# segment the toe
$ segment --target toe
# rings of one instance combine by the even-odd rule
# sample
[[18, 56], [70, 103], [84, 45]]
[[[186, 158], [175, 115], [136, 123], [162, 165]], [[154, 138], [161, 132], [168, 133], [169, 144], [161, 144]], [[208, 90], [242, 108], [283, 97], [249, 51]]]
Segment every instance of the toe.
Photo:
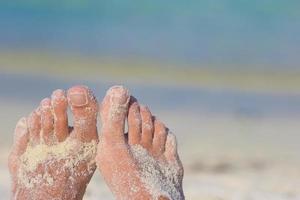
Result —
[[69, 131], [68, 130], [68, 124], [67, 111], [67, 107], [68, 105], [66, 96], [64, 91], [59, 89], [60, 90], [56, 90], [52, 93], [51, 100], [53, 102], [51, 102], [53, 110], [54, 120], [54, 133], [58, 141], [59, 142], [64, 141], [68, 135]]
[[178, 154], [177, 153], [177, 141], [175, 135], [173, 133], [169, 132], [167, 135], [166, 143], [165, 147], [165, 151], [164, 154], [166, 158], [169, 162], [172, 162], [177, 161]]
[[152, 115], [148, 107], [144, 106], [140, 106], [140, 111], [142, 122], [142, 140], [141, 142], [143, 147], [149, 150], [152, 146], [153, 134], [154, 129], [153, 124], [153, 120]]
[[130, 145], [139, 144], [141, 139], [142, 126], [142, 122], [141, 118], [139, 105], [137, 101], [134, 97], [131, 96], [129, 109], [128, 114], [128, 137], [129, 143]]
[[25, 152], [27, 147], [29, 136], [29, 132], [27, 124], [27, 119], [25, 118], [21, 118], [18, 122], [15, 129], [14, 136], [14, 141], [13, 146], [8, 159], [8, 165], [9, 171], [12, 177], [12, 192], [16, 192], [17, 182], [17, 173], [19, 166], [19, 159], [21, 155]]
[[24, 117], [20, 119], [17, 124], [14, 133], [14, 149], [17, 151], [15, 151], [18, 156], [22, 155], [25, 151], [27, 147], [28, 139], [28, 130], [27, 121], [25, 117]]
[[130, 96], [128, 90], [122, 86], [113, 86], [107, 91], [106, 96], [105, 96], [101, 105], [101, 110], [100, 115], [101, 113], [102, 129], [102, 134], [106, 141], [109, 141], [115, 143], [124, 143], [125, 141], [124, 134], [124, 130], [125, 122], [127, 115]]
[[165, 150], [164, 155], [167, 161], [171, 165], [177, 167], [178, 171], [177, 171], [179, 179], [182, 185], [182, 180], [184, 173], [184, 169], [181, 161], [178, 155], [177, 146], [177, 142], [176, 137], [173, 133], [169, 132], [168, 131], [167, 138], [165, 148]]
[[154, 129], [153, 144], [152, 148], [155, 155], [158, 156], [162, 155], [165, 150], [165, 145], [167, 137], [167, 131], [165, 125], [160, 121], [156, 118], [155, 117], [154, 124]]
[[28, 141], [29, 133], [28, 129], [27, 122], [26, 118], [21, 118], [18, 122], [15, 129], [14, 136], [14, 142], [13, 147], [10, 154], [9, 159], [9, 168], [11, 171], [15, 171], [15, 169], [17, 166], [17, 160], [26, 150]]
[[29, 131], [30, 139], [31, 144], [34, 145], [38, 144], [40, 141], [41, 123], [41, 118], [39, 109], [38, 109], [34, 111], [33, 111], [28, 118], [27, 123]]
[[97, 135], [97, 126], [96, 121], [97, 119], [98, 105], [97, 101], [91, 90], [85, 86], [76, 86], [69, 89], [67, 93], [68, 102], [71, 108], [74, 118], [74, 131], [72, 132], [72, 136], [79, 140], [83, 142], [89, 142], [93, 140], [97, 140], [98, 136]]
[[42, 100], [40, 105], [41, 115], [41, 124], [42, 136], [41, 134], [44, 143], [49, 145], [54, 144], [55, 140], [53, 133], [54, 118], [52, 114], [51, 100], [48, 98], [46, 98]]

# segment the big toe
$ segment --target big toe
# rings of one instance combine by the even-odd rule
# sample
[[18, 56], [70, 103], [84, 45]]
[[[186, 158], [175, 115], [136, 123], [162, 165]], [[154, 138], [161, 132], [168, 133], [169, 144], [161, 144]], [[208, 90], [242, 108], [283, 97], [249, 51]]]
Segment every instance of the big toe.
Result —
[[125, 142], [124, 135], [125, 120], [127, 115], [130, 96], [128, 90], [122, 86], [112, 86], [107, 92], [101, 105], [101, 112], [100, 110], [102, 125], [102, 131], [103, 137], [107, 140], [105, 141], [109, 141], [117, 143], [121, 143]]
[[97, 140], [98, 136], [97, 135], [97, 131], [96, 122], [97, 118], [98, 106], [97, 101], [92, 92], [92, 91], [85, 86], [76, 86], [69, 89], [67, 93], [67, 96], [70, 107], [74, 117], [73, 116], [74, 129], [70, 137], [74, 137], [79, 140], [83, 142], [89, 142], [93, 140]]

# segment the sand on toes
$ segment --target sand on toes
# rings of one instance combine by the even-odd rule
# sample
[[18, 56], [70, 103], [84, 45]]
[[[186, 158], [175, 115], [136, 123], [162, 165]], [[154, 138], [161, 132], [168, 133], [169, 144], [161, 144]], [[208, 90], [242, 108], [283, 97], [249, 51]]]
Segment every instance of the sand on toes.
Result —
[[[100, 112], [102, 125], [96, 160], [98, 166], [106, 182], [118, 200], [160, 199], [179, 200], [185, 199], [182, 188], [183, 168], [177, 152], [176, 138], [165, 126], [163, 123], [152, 115], [147, 107], [139, 105], [136, 99], [130, 96], [128, 90], [121, 86], [115, 86], [109, 89], [101, 105]], [[128, 135], [124, 134], [125, 125], [126, 119], [128, 123]]]
[[[57, 199], [61, 200], [82, 199], [85, 190], [96, 168], [95, 159], [98, 140], [96, 124], [98, 108], [97, 102], [93, 94], [87, 87], [81, 86], [77, 86], [68, 90], [67, 95], [61, 90], [54, 91], [51, 97], [42, 100], [38, 108], [30, 114], [28, 118], [23, 118], [18, 122], [15, 130], [14, 143], [9, 158], [9, 167], [12, 179], [12, 199], [33, 200]], [[69, 105], [73, 114], [74, 124], [73, 128], [68, 126], [68, 122], [67, 109]]]

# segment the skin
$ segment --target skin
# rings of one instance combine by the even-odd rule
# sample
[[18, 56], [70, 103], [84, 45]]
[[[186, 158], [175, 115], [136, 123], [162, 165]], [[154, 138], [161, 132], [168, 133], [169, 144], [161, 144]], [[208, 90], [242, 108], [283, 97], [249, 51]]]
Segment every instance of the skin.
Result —
[[[23, 118], [17, 123], [13, 147], [9, 157], [9, 168], [12, 178], [12, 198], [25, 200], [33, 199], [37, 200], [58, 199], [82, 199], [87, 185], [92, 177], [96, 165], [87, 166], [93, 159], [83, 161], [73, 168], [73, 174], [69, 171], [60, 171], [67, 160], [61, 159], [49, 158], [51, 162], [40, 163], [34, 171], [26, 175], [31, 179], [41, 174], [50, 174], [54, 181], [50, 186], [46, 181], [37, 183], [31, 188], [27, 188], [20, 182], [18, 174], [22, 171], [21, 164], [21, 159], [29, 148], [34, 148], [42, 144], [44, 150], [69, 140], [76, 145], [72, 147], [70, 157], [76, 157], [81, 146], [92, 141], [98, 141], [96, 122], [98, 109], [98, 105], [93, 95], [89, 89], [83, 86], [77, 86], [68, 90], [67, 95], [61, 90], [54, 91], [51, 97], [43, 100], [38, 108], [27, 118]], [[97, 153], [96, 162], [106, 182], [118, 200], [128, 200], [153, 199], [154, 197], [140, 177], [141, 167], [132, 154], [131, 147], [138, 145], [142, 146], [155, 161], [154, 167], [161, 165], [170, 165], [177, 166], [175, 175], [179, 182], [175, 187], [180, 196], [177, 200], [184, 199], [182, 188], [183, 168], [177, 153], [176, 140], [175, 136], [169, 132], [163, 123], [152, 115], [147, 107], [139, 105], [136, 99], [130, 96], [126, 89], [116, 85], [109, 90], [101, 105], [101, 112], [102, 126], [100, 140]], [[68, 127], [67, 106], [71, 108], [74, 120], [74, 127]], [[128, 134], [124, 136], [124, 130], [126, 119], [128, 124]], [[157, 199], [168, 200], [166, 196], [160, 195]], [[134, 192], [127, 186], [133, 186], [137, 189]], [[164, 173], [160, 171], [163, 178], [168, 178]]]
[[[168, 130], [163, 123], [152, 115], [147, 107], [139, 105], [136, 99], [130, 96], [128, 90], [121, 86], [116, 86], [109, 89], [101, 105], [100, 110], [102, 125], [100, 140], [96, 160], [99, 169], [107, 184], [118, 200], [150, 200], [154, 198], [154, 194], [147, 190], [147, 186], [141, 179], [140, 175], [141, 171], [141, 167], [133, 155], [130, 147], [137, 145], [142, 146], [155, 160], [155, 167], [159, 164], [164, 165], [171, 164], [177, 166], [176, 175], [180, 183], [176, 187], [177, 191], [181, 194], [178, 200], [184, 199], [182, 188], [183, 168], [177, 153], [176, 140], [174, 136]], [[128, 124], [128, 134], [124, 135], [126, 119]], [[161, 196], [157, 199], [166, 200], [170, 199], [165, 196]], [[131, 188], [139, 188], [133, 192]], [[159, 171], [164, 176], [163, 171]]]
[[[96, 123], [98, 110], [98, 104], [91, 91], [86, 86], [76, 86], [68, 90], [67, 95], [61, 90], [54, 91], [51, 97], [42, 100], [38, 108], [34, 111], [26, 118], [22, 118], [17, 124], [15, 131], [14, 143], [9, 158], [9, 168], [12, 179], [12, 199], [33, 200], [58, 199], [63, 200], [78, 199], [82, 199], [87, 185], [91, 178], [96, 167], [95, 163], [90, 164], [94, 158], [82, 161], [73, 168], [73, 173], [69, 170], [61, 170], [65, 163], [66, 159], [55, 160], [55, 158], [49, 158], [47, 163], [40, 163], [37, 167], [35, 171], [25, 174], [30, 178], [36, 177], [40, 174], [42, 175], [47, 174], [53, 177], [53, 182], [50, 186], [46, 181], [42, 181], [30, 188], [21, 183], [18, 175], [21, 170], [21, 159], [27, 148], [34, 148], [41, 144], [45, 144], [44, 149], [46, 151], [48, 147], [59, 144], [67, 140], [71, 141], [73, 145], [69, 158], [78, 155], [78, 150], [83, 144], [98, 140]], [[73, 114], [74, 124], [73, 128], [68, 126], [68, 122], [67, 109], [69, 106]]]

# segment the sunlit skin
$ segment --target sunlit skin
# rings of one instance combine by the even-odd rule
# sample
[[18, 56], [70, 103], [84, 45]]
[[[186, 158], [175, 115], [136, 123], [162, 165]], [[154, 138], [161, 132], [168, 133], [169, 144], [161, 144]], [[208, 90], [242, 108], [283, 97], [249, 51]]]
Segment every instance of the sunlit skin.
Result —
[[[97, 120], [98, 106], [97, 102], [91, 91], [87, 88], [83, 86], [77, 86], [68, 90], [67, 95], [61, 90], [54, 91], [51, 97], [43, 100], [40, 105], [29, 117], [21, 119], [16, 126], [14, 144], [9, 159], [9, 167], [12, 178], [12, 194], [14, 199], [26, 200], [32, 199], [36, 200], [49, 199], [82, 199], [85, 192], [86, 187], [90, 180], [96, 167], [96, 165], [92, 165], [92, 172], [85, 176], [76, 176], [69, 172], [61, 173], [56, 173], [56, 170], [62, 168], [65, 160], [54, 160], [53, 165], [49, 165], [41, 162], [36, 171], [29, 175], [34, 177], [40, 174], [49, 173], [54, 179], [53, 183], [49, 185], [43, 183], [34, 185], [32, 188], [27, 188], [20, 184], [18, 173], [20, 169], [20, 158], [29, 146], [36, 146], [42, 143], [48, 146], [55, 145], [69, 139], [75, 143], [78, 147], [84, 143], [92, 141], [98, 141], [96, 121]], [[156, 164], [170, 164], [178, 166], [178, 170], [175, 175], [181, 183], [175, 186], [180, 196], [178, 200], [184, 199], [182, 188], [183, 168], [177, 153], [176, 140], [175, 136], [169, 132], [163, 123], [152, 115], [147, 107], [139, 105], [136, 99], [128, 94], [128, 90], [120, 86], [115, 86], [110, 89], [104, 99], [100, 106], [100, 112], [102, 125], [96, 160], [97, 165], [102, 175], [113, 193], [118, 200], [125, 199], [135, 200], [142, 199], [149, 200], [154, 198], [154, 194], [147, 190], [139, 175], [141, 167], [132, 155], [130, 147], [134, 145], [141, 145], [155, 160]], [[74, 126], [69, 128], [68, 123], [67, 109], [69, 105], [71, 109], [74, 120]], [[82, 173], [87, 171], [87, 163], [82, 163], [75, 168], [75, 173]], [[128, 134], [124, 135], [124, 129], [126, 119], [128, 123]], [[168, 200], [168, 197], [162, 195], [158, 197], [161, 200]], [[69, 156], [76, 156], [77, 149], [73, 148], [74, 153]], [[130, 186], [135, 186], [135, 192], [130, 191]], [[76, 184], [69, 182], [70, 175]], [[162, 171], [162, 176], [165, 176]]]
[[[96, 159], [97, 164], [106, 182], [117, 199], [125, 199], [138, 200], [142, 199], [147, 200], [153, 199], [153, 195], [145, 188], [139, 176], [140, 167], [130, 152], [130, 146], [135, 145], [142, 145], [156, 161], [163, 164], [170, 162], [180, 167], [177, 173], [180, 183], [177, 188], [181, 194], [180, 200], [185, 198], [182, 191], [182, 186], [183, 168], [177, 153], [176, 140], [173, 135], [168, 135], [168, 130], [161, 121], [152, 116], [148, 108], [144, 106], [140, 106], [136, 99], [130, 96], [127, 90], [121, 86], [117, 86], [111, 88], [107, 93], [101, 105], [100, 112], [102, 123], [101, 135], [98, 147], [98, 153]], [[124, 135], [125, 120], [128, 119], [128, 136]], [[133, 192], [129, 189], [133, 186], [139, 186], [138, 192]], [[158, 198], [162, 200], [169, 199], [162, 196]]]
[[[49, 146], [62, 142], [69, 139], [76, 144], [73, 150], [75, 157], [77, 150], [76, 145], [78, 148], [82, 143], [89, 142], [93, 140], [98, 141], [96, 123], [98, 108], [98, 103], [89, 89], [83, 86], [77, 86], [68, 90], [67, 95], [61, 90], [54, 91], [51, 97], [43, 100], [38, 108], [31, 113], [29, 117], [21, 119], [16, 126], [14, 144], [9, 157], [9, 167], [12, 179], [12, 199], [23, 200], [48, 200], [59, 199], [63, 200], [78, 199], [82, 199], [85, 192], [86, 187], [90, 180], [96, 167], [95, 163], [87, 170], [87, 161], [82, 163], [74, 168], [72, 174], [70, 171], [56, 172], [64, 166], [65, 160], [53, 161], [54, 165], [49, 165], [41, 163], [38, 167], [36, 171], [29, 175], [34, 178], [39, 174], [48, 173], [53, 179], [53, 183], [50, 185], [43, 183], [35, 184], [33, 188], [27, 188], [21, 184], [18, 175], [20, 164], [20, 158], [24, 153], [28, 146], [35, 146], [44, 143]], [[68, 126], [67, 106], [70, 107], [73, 115], [74, 123], [73, 127]], [[85, 174], [82, 176], [77, 176], [74, 174]], [[92, 173], [85, 173], [90, 169]]]

